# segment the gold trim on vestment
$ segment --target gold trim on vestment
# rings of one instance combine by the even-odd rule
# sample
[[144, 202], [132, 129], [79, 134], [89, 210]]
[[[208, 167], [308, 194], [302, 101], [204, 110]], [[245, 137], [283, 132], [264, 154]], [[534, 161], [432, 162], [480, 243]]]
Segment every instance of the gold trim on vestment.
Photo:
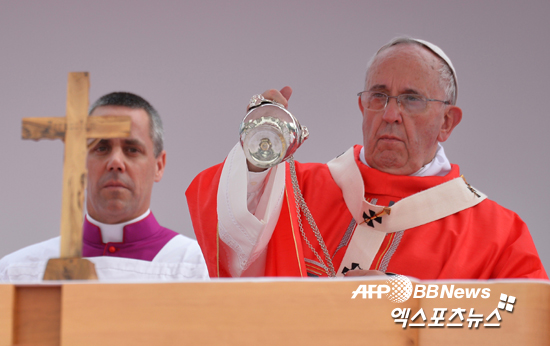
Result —
[[217, 276], [219, 279], [220, 275], [219, 270], [220, 265], [219, 252], [219, 224], [217, 224], [217, 233], [216, 237], [217, 253]]
[[379, 257], [376, 265], [374, 268], [374, 270], [379, 270], [379, 267], [384, 256], [385, 256], [392, 244], [396, 233], [391, 233], [390, 236], [390, 238], [385, 249], [383, 251]]
[[295, 236], [294, 227], [293, 229], [292, 215], [290, 207], [290, 205], [287, 190], [286, 186], [285, 188], [285, 195], [289, 212], [289, 216], [292, 234], [293, 236], [298, 263], [301, 277], [303, 277], [303, 273], [301, 265], [300, 257], [299, 256], [299, 252], [297, 248], [297, 244]]

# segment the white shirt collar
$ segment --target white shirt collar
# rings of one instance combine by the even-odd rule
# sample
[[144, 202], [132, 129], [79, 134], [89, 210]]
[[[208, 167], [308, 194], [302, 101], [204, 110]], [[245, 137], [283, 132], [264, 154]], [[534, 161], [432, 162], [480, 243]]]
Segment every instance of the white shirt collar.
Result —
[[86, 216], [87, 220], [91, 223], [95, 225], [100, 228], [103, 243], [116, 242], [123, 242], [123, 234], [124, 226], [133, 223], [140, 221], [147, 217], [151, 213], [149, 208], [145, 213], [138, 217], [129, 221], [117, 224], [105, 224], [93, 219], [87, 212]]
[[[416, 172], [409, 176], [444, 176], [448, 174], [451, 170], [451, 165], [448, 159], [445, 154], [443, 146], [438, 142], [438, 149], [434, 158], [434, 159], [427, 164], [422, 167]], [[362, 163], [370, 167], [367, 163], [365, 159], [364, 152], [364, 146], [360, 153], [360, 159]]]

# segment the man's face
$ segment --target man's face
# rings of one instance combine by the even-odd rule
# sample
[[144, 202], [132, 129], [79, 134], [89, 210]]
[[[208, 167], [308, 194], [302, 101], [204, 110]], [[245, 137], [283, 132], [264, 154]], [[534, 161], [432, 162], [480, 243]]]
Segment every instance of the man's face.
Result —
[[164, 171], [166, 155], [164, 151], [156, 158], [154, 157], [152, 140], [149, 134], [149, 117], [143, 109], [136, 109], [120, 106], [102, 106], [97, 108], [92, 112], [91, 116], [112, 115], [118, 116], [127, 115], [131, 117], [131, 132], [129, 138], [104, 139], [89, 149], [87, 159], [88, 178], [87, 193], [87, 210], [91, 217], [101, 222], [109, 224], [124, 222], [139, 216], [149, 209], [153, 183], [161, 180]]
[[[460, 121], [462, 113], [458, 107], [446, 105], [441, 102], [428, 102], [425, 110], [414, 115], [404, 112], [394, 99], [390, 99], [385, 109], [378, 111], [366, 110], [359, 97], [359, 106], [363, 115], [363, 130], [365, 158], [369, 166], [384, 172], [399, 175], [408, 175], [414, 173], [434, 158], [437, 148], [437, 143], [445, 141], [449, 136], [452, 130]], [[367, 78], [365, 90], [381, 92], [391, 96], [397, 96], [401, 94], [418, 94], [431, 99], [446, 100], [445, 93], [440, 84], [438, 71], [441, 63], [433, 53], [417, 45], [401, 44], [386, 49], [377, 56], [372, 64]]]

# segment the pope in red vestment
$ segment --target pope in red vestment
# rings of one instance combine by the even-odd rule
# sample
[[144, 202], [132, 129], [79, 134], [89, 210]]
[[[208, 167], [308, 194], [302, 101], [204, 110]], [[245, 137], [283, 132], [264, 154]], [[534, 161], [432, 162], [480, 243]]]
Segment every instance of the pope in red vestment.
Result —
[[[357, 146], [327, 164], [295, 164], [296, 179], [311, 215], [296, 200], [288, 163], [280, 164], [261, 174], [267, 174], [255, 188], [248, 171], [262, 171], [245, 160], [242, 148], [234, 147], [224, 163], [203, 171], [193, 181], [186, 193], [196, 236], [206, 260], [210, 276], [333, 276], [367, 274], [369, 270], [406, 275], [422, 279], [548, 278], [525, 223], [513, 212], [490, 200], [460, 177], [459, 166], [450, 164], [439, 143], [446, 141], [462, 118], [462, 111], [456, 104], [458, 85], [454, 68], [450, 60], [440, 48], [426, 41], [407, 38], [398, 38], [383, 46], [369, 63], [364, 91], [359, 93], [358, 103], [363, 116], [363, 147]], [[286, 87], [280, 90], [269, 90], [260, 96], [286, 107], [292, 90]]]

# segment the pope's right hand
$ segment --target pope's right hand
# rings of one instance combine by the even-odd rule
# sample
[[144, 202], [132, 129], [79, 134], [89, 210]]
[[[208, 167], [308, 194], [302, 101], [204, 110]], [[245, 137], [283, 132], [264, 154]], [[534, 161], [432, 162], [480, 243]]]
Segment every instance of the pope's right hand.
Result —
[[[281, 104], [286, 108], [288, 108], [288, 101], [292, 93], [292, 88], [289, 86], [285, 86], [280, 90], [272, 89], [268, 90], [261, 94], [265, 99], [274, 101]], [[247, 112], [249, 107], [250, 106], [247, 106]]]

